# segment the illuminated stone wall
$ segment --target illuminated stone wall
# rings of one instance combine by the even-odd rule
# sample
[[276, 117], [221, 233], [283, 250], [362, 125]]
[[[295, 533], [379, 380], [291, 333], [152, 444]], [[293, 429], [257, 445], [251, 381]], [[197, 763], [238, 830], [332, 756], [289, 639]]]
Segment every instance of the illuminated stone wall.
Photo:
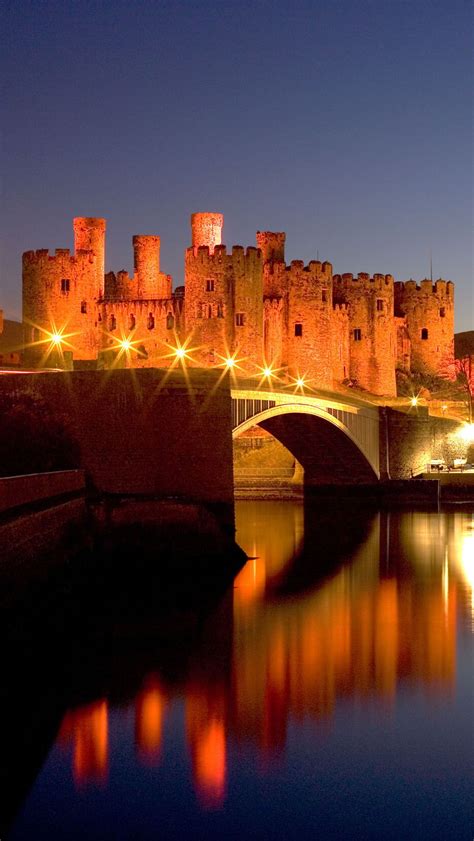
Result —
[[433, 284], [431, 280], [423, 280], [419, 286], [415, 281], [399, 282], [395, 283], [395, 311], [397, 315], [405, 317], [411, 345], [411, 370], [427, 374], [448, 376], [453, 374], [454, 356], [454, 286], [452, 282], [439, 279]]
[[114, 362], [113, 346], [125, 338], [134, 344], [125, 364], [133, 367], [170, 366], [174, 347], [186, 341], [190, 350], [187, 365], [205, 367], [221, 365], [231, 354], [242, 360], [243, 373], [251, 377], [265, 366], [270, 366], [286, 380], [303, 376], [312, 388], [332, 389], [349, 378], [368, 392], [389, 396], [396, 395], [395, 369], [448, 376], [453, 372], [454, 295], [451, 281], [423, 281], [419, 288], [414, 281], [394, 284], [392, 275], [333, 275], [331, 263], [293, 261], [285, 265], [285, 232], [257, 231], [257, 248], [236, 245], [229, 249], [222, 243], [223, 215], [219, 213], [196, 213], [191, 216], [192, 246], [185, 251], [185, 286], [172, 292], [172, 278], [160, 268], [160, 237], [152, 235], [133, 236], [134, 274], [123, 271], [105, 273], [105, 220], [83, 217], [74, 219], [75, 252], [58, 248], [53, 256], [43, 250], [23, 254], [23, 314], [27, 365], [44, 365], [48, 333], [58, 329], [71, 338], [62, 360], [51, 355], [47, 363], [73, 368], [73, 362]]
[[263, 289], [261, 252], [257, 249], [250, 247], [245, 250], [237, 245], [228, 253], [225, 245], [217, 245], [212, 252], [208, 245], [187, 249], [185, 257], [185, 333], [192, 337], [191, 343], [196, 349], [192, 356], [196, 365], [215, 365], [234, 353], [239, 357], [245, 357], [246, 361], [261, 365], [263, 353]]
[[[410, 412], [403, 412], [388, 408], [383, 410], [380, 435], [380, 454], [381, 478], [406, 479], [423, 473], [431, 459], [444, 459], [447, 464], [452, 463], [454, 458], [467, 457], [468, 445], [460, 435], [461, 425], [456, 421], [430, 416], [426, 407], [415, 407]], [[389, 443], [387, 455], [387, 439]]]
[[365, 273], [359, 273], [356, 278], [352, 274], [336, 275], [333, 280], [334, 299], [336, 303], [348, 305], [349, 323], [350, 377], [360, 386], [375, 394], [384, 395], [396, 395], [395, 371], [396, 355], [396, 339], [394, 321], [394, 299], [393, 276], [377, 274], [372, 277]]

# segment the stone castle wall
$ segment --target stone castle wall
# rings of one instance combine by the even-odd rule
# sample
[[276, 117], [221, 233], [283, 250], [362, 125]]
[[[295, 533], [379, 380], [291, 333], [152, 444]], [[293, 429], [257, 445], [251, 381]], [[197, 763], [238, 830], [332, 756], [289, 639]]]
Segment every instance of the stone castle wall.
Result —
[[405, 318], [411, 345], [411, 363], [414, 370], [430, 375], [452, 374], [454, 362], [454, 286], [452, 282], [439, 279], [434, 283], [430, 280], [422, 280], [419, 286], [415, 281], [399, 282], [395, 284], [395, 314]]
[[284, 232], [257, 231], [257, 247], [227, 249], [222, 243], [223, 214], [196, 213], [191, 216], [192, 246], [185, 251], [185, 285], [172, 292], [172, 278], [160, 269], [160, 236], [140, 235], [133, 236], [134, 274], [124, 271], [104, 273], [106, 220], [84, 217], [74, 219], [75, 250], [57, 249], [54, 256], [43, 250], [23, 254], [23, 314], [27, 364], [43, 365], [52, 331], [63, 331], [71, 340], [63, 349], [71, 364], [101, 359], [104, 364], [114, 363], [118, 341], [127, 339], [133, 343], [129, 354], [122, 356], [126, 365], [134, 367], [168, 366], [176, 362], [171, 353], [178, 344], [188, 342], [191, 366], [217, 366], [234, 354], [250, 377], [268, 365], [289, 381], [302, 377], [313, 388], [332, 389], [349, 378], [374, 395], [396, 395], [395, 369], [448, 376], [453, 357], [454, 286], [450, 281], [395, 283], [390, 274], [333, 275], [331, 263], [293, 261], [289, 266], [285, 261], [285, 236]]
[[334, 299], [336, 303], [347, 305], [349, 324], [349, 347], [350, 367], [349, 376], [365, 389], [376, 394], [396, 394], [395, 374], [396, 352], [396, 338], [394, 320], [394, 284], [392, 275], [377, 274], [372, 277], [365, 273], [359, 273], [356, 278], [351, 274], [338, 275], [334, 277]]

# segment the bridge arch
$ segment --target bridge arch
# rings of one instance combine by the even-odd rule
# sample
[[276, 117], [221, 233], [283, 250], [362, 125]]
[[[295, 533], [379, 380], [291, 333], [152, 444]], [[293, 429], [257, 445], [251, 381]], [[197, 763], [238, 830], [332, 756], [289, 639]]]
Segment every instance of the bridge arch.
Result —
[[305, 485], [372, 483], [380, 478], [378, 455], [378, 422], [376, 427], [377, 442], [369, 441], [369, 436], [359, 422], [352, 431], [336, 413], [332, 414], [324, 407], [297, 402], [293, 403], [286, 402], [282, 404], [267, 405], [255, 414], [240, 421], [233, 429], [233, 438], [237, 439], [245, 432], [254, 426], [259, 425], [286, 447], [303, 466], [305, 473]]

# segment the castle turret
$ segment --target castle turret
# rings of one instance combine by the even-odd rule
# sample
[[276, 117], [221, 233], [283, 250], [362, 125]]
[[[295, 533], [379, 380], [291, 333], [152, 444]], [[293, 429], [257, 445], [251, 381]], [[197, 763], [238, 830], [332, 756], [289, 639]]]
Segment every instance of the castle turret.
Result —
[[199, 212], [191, 215], [192, 238], [192, 245], [196, 252], [199, 247], [204, 246], [208, 246], [210, 254], [213, 254], [215, 247], [221, 244], [222, 240], [222, 231], [224, 219], [223, 215], [219, 213]]
[[137, 282], [136, 287], [136, 297], [142, 299], [166, 299], [171, 297], [171, 277], [160, 271], [160, 236], [136, 235], [133, 238], [134, 260], [135, 273]]
[[395, 365], [396, 355], [396, 339], [394, 325], [394, 281], [391, 275], [376, 274], [372, 277], [365, 273], [359, 273], [356, 278], [351, 274], [335, 275], [333, 279], [333, 291], [335, 304], [348, 304], [350, 363], [350, 378], [356, 380], [359, 385], [375, 394], [396, 395]]
[[76, 254], [80, 251], [91, 251], [95, 256], [96, 298], [102, 298], [104, 291], [105, 261], [105, 242], [106, 220], [102, 218], [82, 217], [77, 217], [73, 219], [74, 237], [74, 245]]
[[285, 262], [285, 244], [286, 236], [285, 232], [257, 231], [256, 238], [257, 247], [261, 250], [263, 262]]
[[395, 315], [405, 317], [411, 345], [411, 370], [425, 374], [450, 376], [453, 372], [454, 360], [454, 283], [440, 279], [433, 284], [431, 280], [424, 279], [418, 287], [415, 281], [399, 282], [395, 284]]

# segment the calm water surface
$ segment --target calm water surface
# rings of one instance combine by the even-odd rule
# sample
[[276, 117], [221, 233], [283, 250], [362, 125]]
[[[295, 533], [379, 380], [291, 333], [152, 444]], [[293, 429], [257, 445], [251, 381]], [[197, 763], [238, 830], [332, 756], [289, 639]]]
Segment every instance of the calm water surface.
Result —
[[56, 736], [12, 826], [11, 839], [231, 839], [472, 839], [474, 556], [474, 512], [463, 510], [445, 513], [400, 512], [384, 514], [283, 503], [240, 502], [237, 507], [237, 540], [251, 558], [228, 591], [196, 630], [194, 644], [176, 650], [160, 637], [144, 666], [120, 665], [120, 692], [99, 681], [95, 696], [60, 713]]

